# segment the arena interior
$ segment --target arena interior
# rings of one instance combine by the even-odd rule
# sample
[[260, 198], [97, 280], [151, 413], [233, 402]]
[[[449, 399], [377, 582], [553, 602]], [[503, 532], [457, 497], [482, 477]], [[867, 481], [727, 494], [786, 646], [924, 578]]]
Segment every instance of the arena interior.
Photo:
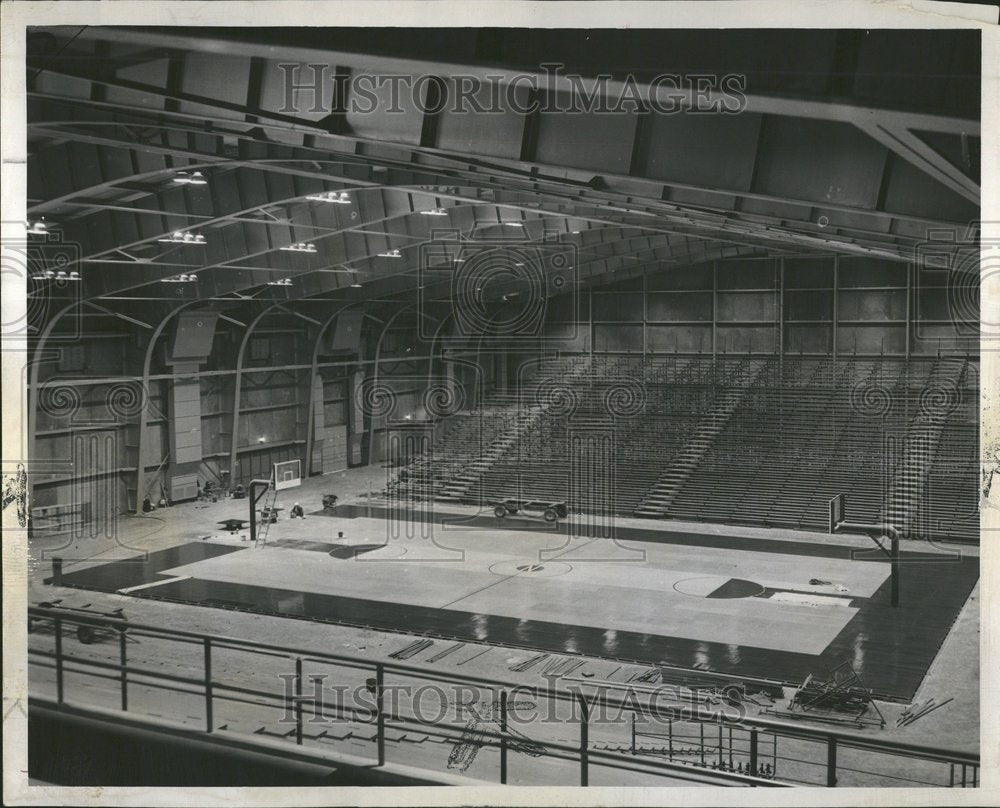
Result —
[[130, 28], [74, 26], [28, 30], [28, 396], [30, 774], [34, 782], [74, 785], [351, 785], [977, 786], [979, 771], [979, 512], [992, 505], [979, 462], [979, 204], [979, 42], [977, 32], [828, 30], [688, 31]]

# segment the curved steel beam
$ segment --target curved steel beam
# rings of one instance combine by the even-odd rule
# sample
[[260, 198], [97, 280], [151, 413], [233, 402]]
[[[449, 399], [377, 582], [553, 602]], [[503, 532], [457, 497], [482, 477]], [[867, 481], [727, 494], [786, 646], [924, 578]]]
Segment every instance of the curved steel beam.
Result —
[[[313, 345], [311, 360], [311, 370], [310, 379], [314, 380], [319, 374], [318, 359], [324, 334], [333, 321], [345, 310], [364, 301], [352, 301], [341, 306], [328, 316], [318, 329]], [[306, 461], [306, 477], [312, 473], [312, 455], [315, 436], [313, 425], [315, 414], [315, 405], [310, 391], [307, 412]]]
[[[395, 320], [403, 314], [415, 308], [417, 304], [408, 304], [392, 315], [384, 324], [379, 333], [373, 358], [374, 362], [372, 374], [372, 386], [377, 389], [382, 345], [386, 333]], [[374, 439], [376, 428], [376, 418], [372, 412], [369, 422], [368, 451], [368, 466], [372, 465], [374, 461], [373, 451], [374, 447]]]
[[140, 503], [149, 491], [145, 481], [146, 469], [144, 458], [148, 420], [148, 410], [152, 395], [149, 385], [151, 360], [158, 340], [169, 321], [177, 314], [192, 304], [184, 304], [171, 311], [161, 319], [150, 336], [144, 356], [142, 373], [141, 390], [147, 397], [145, 404], [140, 411], [139, 426], [137, 440], [136, 481], [136, 514], [142, 514]]

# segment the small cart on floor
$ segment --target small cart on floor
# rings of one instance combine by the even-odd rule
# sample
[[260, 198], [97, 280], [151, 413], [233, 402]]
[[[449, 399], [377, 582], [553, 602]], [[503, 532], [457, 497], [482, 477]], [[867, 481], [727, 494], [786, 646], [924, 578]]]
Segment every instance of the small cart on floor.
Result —
[[558, 523], [559, 519], [564, 518], [569, 514], [566, 502], [553, 502], [533, 500], [505, 499], [494, 504], [494, 514], [498, 519], [502, 519], [509, 515], [517, 515], [530, 519], [542, 520], [552, 524]]
[[[121, 608], [106, 612], [90, 608], [90, 604], [80, 607], [61, 606], [61, 599], [50, 602], [41, 602], [37, 604], [39, 608], [50, 609], [56, 609], [73, 614], [67, 615], [68, 621], [72, 622], [72, 617], [76, 615], [108, 619], [76, 624], [76, 637], [82, 644], [92, 644], [103, 638], [116, 637], [121, 633], [125, 633], [128, 628], [119, 624], [127, 620]], [[29, 615], [28, 620], [28, 633], [37, 632], [40, 627], [54, 628], [54, 619], [50, 618], [33, 617]]]

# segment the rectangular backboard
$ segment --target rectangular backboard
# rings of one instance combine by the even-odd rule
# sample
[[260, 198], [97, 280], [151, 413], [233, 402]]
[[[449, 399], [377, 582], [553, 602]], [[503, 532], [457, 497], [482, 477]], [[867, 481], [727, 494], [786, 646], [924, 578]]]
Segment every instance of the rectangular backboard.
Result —
[[301, 461], [297, 459], [273, 464], [273, 484], [276, 491], [301, 485]]

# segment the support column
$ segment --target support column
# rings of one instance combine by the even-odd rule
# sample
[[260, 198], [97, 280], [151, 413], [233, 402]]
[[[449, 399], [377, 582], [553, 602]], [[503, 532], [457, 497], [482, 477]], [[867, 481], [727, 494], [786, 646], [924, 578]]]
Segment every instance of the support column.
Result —
[[588, 289], [588, 322], [589, 348], [590, 358], [592, 367], [595, 348], [595, 333], [593, 319], [593, 287]]
[[[377, 339], [373, 361], [372, 382], [373, 388], [378, 389], [379, 367], [381, 356], [381, 351], [384, 338], [392, 324], [403, 314], [411, 310], [414, 305], [409, 305], [392, 315], [385, 323]], [[374, 458], [374, 439], [378, 420], [373, 414], [369, 420], [368, 453], [368, 465], [372, 465]]]
[[778, 258], [778, 275], [777, 279], [778, 293], [777, 301], [778, 305], [777, 317], [778, 321], [778, 345], [779, 367], [783, 367], [784, 347], [784, 299], [785, 277], [785, 258]]
[[304, 476], [308, 477], [318, 469], [323, 470], [322, 459], [323, 445], [323, 437], [315, 438], [324, 435], [325, 426], [324, 387], [323, 380], [317, 372], [310, 375], [311, 385], [308, 392], [308, 405], [306, 421], [306, 444], [307, 448], [304, 467]]
[[834, 258], [833, 283], [832, 322], [831, 326], [832, 340], [832, 358], [835, 364], [838, 358], [838, 332], [839, 310], [839, 256], [835, 255]]
[[[149, 487], [146, 477], [148, 446], [147, 436], [150, 404], [152, 400], [152, 391], [150, 387], [150, 373], [152, 357], [160, 336], [171, 319], [191, 304], [184, 304], [166, 315], [155, 328], [145, 351], [141, 384], [143, 393], [148, 396], [145, 405], [140, 409], [136, 451], [136, 492], [135, 503], [136, 513], [142, 513], [141, 504], [148, 493]], [[159, 451], [153, 461], [158, 464], [157, 474], [162, 468], [166, 458], [160, 458]]]
[[713, 260], [712, 263], [712, 318], [711, 347], [713, 366], [717, 355], [717, 262]]
[[907, 362], [910, 360], [912, 351], [912, 340], [913, 318], [912, 314], [913, 302], [913, 297], [914, 275], [916, 268], [914, 264], [907, 264], [906, 310], [905, 319], [906, 334], [905, 341], [905, 357]]
[[642, 316], [642, 351], [643, 363], [645, 363], [648, 347], [648, 288], [648, 275], [642, 274], [642, 305], [643, 309]]
[[194, 499], [197, 495], [198, 470], [202, 460], [201, 401], [201, 388], [197, 362], [173, 365], [175, 378], [171, 384], [170, 404], [168, 408], [168, 427], [172, 462], [170, 470], [168, 494], [170, 503]]
[[[319, 442], [319, 456], [321, 458], [324, 422], [322, 417], [323, 401], [323, 388], [322, 379], [319, 373], [319, 356], [326, 331], [339, 315], [355, 304], [349, 303], [337, 309], [322, 323], [318, 329], [312, 349], [310, 379], [319, 381], [320, 390], [318, 401], [315, 395], [310, 397], [306, 420], [307, 427], [306, 440], [306, 464], [304, 476], [308, 476], [315, 472], [313, 460], [317, 453], [315, 443]], [[349, 381], [346, 393], [348, 397], [348, 410], [350, 410], [353, 392], [354, 391]], [[320, 412], [317, 416], [317, 407]], [[350, 424], [350, 415], [347, 420]], [[350, 451], [348, 457], [350, 461]]]
[[357, 369], [348, 375], [346, 382], [346, 398], [348, 439], [348, 463], [352, 466], [360, 465], [363, 461], [361, 449], [364, 430], [364, 414], [360, 399], [361, 391], [364, 381], [364, 371]]

